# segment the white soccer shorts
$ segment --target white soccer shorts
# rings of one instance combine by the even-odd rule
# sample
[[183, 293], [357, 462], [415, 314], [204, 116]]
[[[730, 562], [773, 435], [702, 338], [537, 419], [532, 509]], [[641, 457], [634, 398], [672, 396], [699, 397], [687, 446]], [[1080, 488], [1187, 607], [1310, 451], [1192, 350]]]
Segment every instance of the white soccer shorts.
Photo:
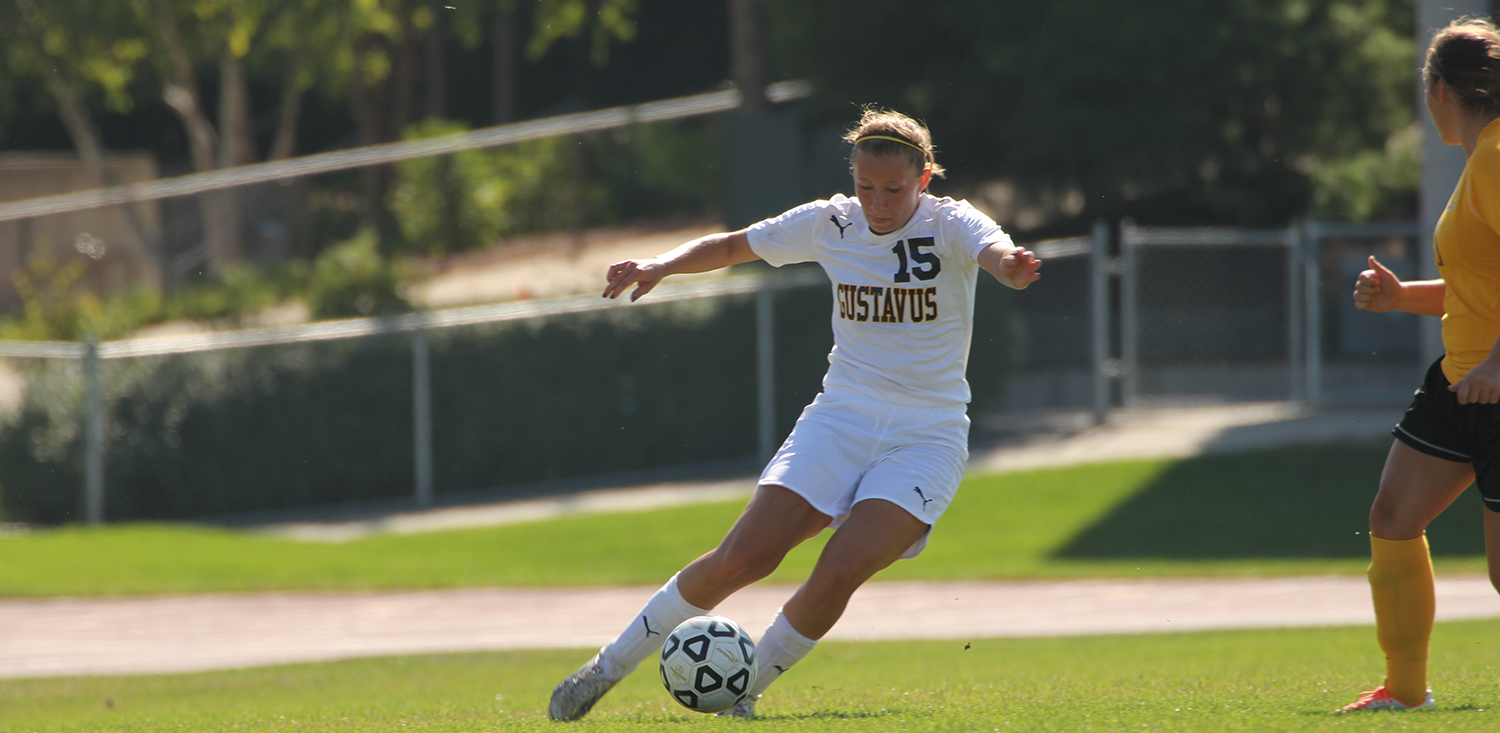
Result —
[[948, 507], [963, 477], [968, 457], [969, 420], [965, 404], [940, 408], [899, 406], [857, 396], [820, 394], [804, 409], [792, 432], [761, 474], [758, 484], [781, 486], [801, 495], [816, 510], [834, 518], [831, 527], [837, 528], [847, 517], [853, 505], [866, 499], [881, 498], [896, 504], [930, 528], [902, 557], [915, 558], [925, 547], [931, 527]]

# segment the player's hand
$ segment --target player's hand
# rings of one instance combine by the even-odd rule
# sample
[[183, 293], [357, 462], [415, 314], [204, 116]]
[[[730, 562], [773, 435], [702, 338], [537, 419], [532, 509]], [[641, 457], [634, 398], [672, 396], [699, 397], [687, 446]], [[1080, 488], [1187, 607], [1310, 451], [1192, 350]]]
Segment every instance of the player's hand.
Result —
[[1011, 287], [1018, 290], [1025, 288], [1040, 277], [1038, 270], [1043, 263], [1030, 251], [1018, 247], [1009, 250], [1002, 256], [1000, 264], [1002, 279]]
[[634, 283], [636, 287], [630, 296], [630, 301], [634, 302], [654, 288], [668, 273], [665, 265], [656, 259], [627, 260], [610, 265], [606, 274], [607, 285], [602, 295], [603, 298], [615, 299]]
[[1369, 256], [1368, 261], [1370, 268], [1360, 273], [1357, 278], [1353, 298], [1357, 308], [1378, 313], [1393, 310], [1401, 293], [1402, 283], [1393, 273], [1378, 262], [1374, 256]]
[[1488, 358], [1472, 369], [1459, 382], [1448, 387], [1449, 391], [1456, 393], [1459, 404], [1493, 404], [1500, 403], [1500, 365], [1492, 358]]

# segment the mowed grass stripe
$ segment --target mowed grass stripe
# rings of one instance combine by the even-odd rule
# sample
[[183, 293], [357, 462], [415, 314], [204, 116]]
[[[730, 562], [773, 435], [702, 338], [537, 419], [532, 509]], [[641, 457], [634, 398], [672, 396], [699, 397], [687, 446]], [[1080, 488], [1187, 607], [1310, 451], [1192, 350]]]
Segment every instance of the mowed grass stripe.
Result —
[[[1175, 576], [1237, 576], [1363, 572], [1368, 560], [1366, 516], [1387, 447], [1385, 443], [1308, 446], [1188, 459], [1109, 463], [968, 478], [919, 559], [895, 563], [879, 579], [976, 579]], [[641, 512], [579, 516], [516, 525], [400, 536], [375, 536], [343, 544], [321, 544], [190, 525], [130, 525], [38, 531], [0, 539], [0, 595], [29, 596], [222, 592], [315, 589], [399, 589], [502, 586], [654, 585], [718, 542], [742, 508], [740, 501]], [[1479, 499], [1470, 491], [1430, 528], [1429, 535], [1439, 572], [1483, 572]], [[772, 579], [794, 583], [806, 577], [828, 532], [792, 552]]]
[[[1438, 709], [1404, 714], [1333, 715], [1330, 711], [1377, 683], [1382, 663], [1369, 627], [1034, 639], [978, 639], [956, 642], [825, 643], [777, 684], [757, 708], [761, 718], [748, 724], [755, 731], [1239, 731], [1486, 731], [1500, 726], [1495, 675], [1500, 666], [1500, 628], [1490, 622], [1439, 623], [1434, 634], [1432, 664]], [[544, 715], [548, 692], [589, 650], [442, 655], [371, 659], [184, 675], [0, 680], [0, 729], [15, 731], [125, 731], [147, 733], [186, 730], [241, 731], [556, 731]], [[737, 729], [746, 723], [688, 713], [666, 698], [650, 661], [601, 702], [593, 714], [568, 729], [614, 733]]]

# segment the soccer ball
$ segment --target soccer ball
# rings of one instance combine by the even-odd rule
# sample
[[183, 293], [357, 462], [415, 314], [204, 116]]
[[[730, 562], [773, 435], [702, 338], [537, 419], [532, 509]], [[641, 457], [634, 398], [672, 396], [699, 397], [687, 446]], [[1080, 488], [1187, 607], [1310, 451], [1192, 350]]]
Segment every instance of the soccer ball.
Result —
[[663, 683], [673, 699], [688, 709], [705, 713], [714, 713], [729, 709], [743, 699], [756, 680], [755, 645], [749, 634], [733, 620], [717, 616], [698, 616], [683, 622], [666, 637], [660, 657], [659, 669]]

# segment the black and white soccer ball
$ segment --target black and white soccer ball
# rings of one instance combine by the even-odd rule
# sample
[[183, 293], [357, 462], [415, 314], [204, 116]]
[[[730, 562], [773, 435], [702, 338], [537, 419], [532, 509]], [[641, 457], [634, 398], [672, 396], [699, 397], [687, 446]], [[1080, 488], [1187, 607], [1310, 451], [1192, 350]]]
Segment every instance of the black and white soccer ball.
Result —
[[663, 683], [673, 699], [688, 709], [705, 713], [715, 713], [729, 709], [744, 698], [756, 680], [755, 642], [740, 625], [728, 618], [707, 615], [691, 618], [679, 625], [666, 637], [660, 657], [659, 669]]

